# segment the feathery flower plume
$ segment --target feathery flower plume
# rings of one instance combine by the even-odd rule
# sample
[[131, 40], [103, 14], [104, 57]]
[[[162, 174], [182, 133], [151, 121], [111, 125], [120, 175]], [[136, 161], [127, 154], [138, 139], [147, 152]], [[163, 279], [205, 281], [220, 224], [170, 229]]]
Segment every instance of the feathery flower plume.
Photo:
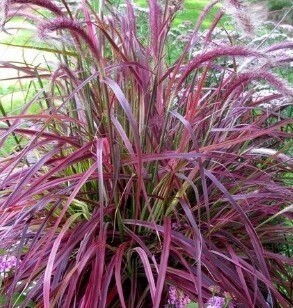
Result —
[[162, 10], [158, 2], [159, 1], [151, 0], [149, 2], [150, 13], [149, 16], [149, 20], [152, 36], [152, 43], [154, 50], [154, 54], [158, 54], [159, 36], [161, 28], [161, 20]]
[[279, 50], [290, 49], [288, 50], [293, 50], [293, 40], [291, 41], [286, 41], [272, 45], [265, 50], [267, 52], [271, 52]]
[[240, 86], [245, 86], [250, 82], [256, 80], [264, 80], [266, 81], [275, 88], [281, 93], [286, 96], [293, 96], [293, 90], [282, 80], [273, 74], [263, 70], [258, 70], [260, 71], [252, 72], [246, 72], [238, 75], [238, 76], [234, 81], [230, 83], [230, 85], [225, 94], [225, 97], [228, 97], [234, 90]]
[[49, 10], [55, 14], [59, 16], [63, 16], [64, 15], [61, 9], [51, 1], [49, 0], [4, 0], [9, 3], [6, 5], [13, 4], [30, 4], [38, 6], [45, 8]]
[[2, 30], [3, 32], [3, 30], [7, 16], [8, 12], [8, 8], [10, 0], [2, 0], [0, 7], [0, 30]]
[[[10, 10], [13, 4], [30, 4], [38, 6], [47, 9], [53, 13], [58, 16], [63, 16], [63, 13], [61, 9], [51, 1], [49, 0], [2, 0], [0, 6], [0, 29], [4, 30], [3, 29], [7, 18], [10, 14]], [[27, 14], [21, 10], [16, 10], [18, 11], [14, 12], [14, 17], [15, 15], [20, 16], [25, 16], [22, 14]]]
[[262, 53], [255, 51], [239, 46], [231, 46], [233, 47], [227, 46], [220, 46], [204, 53], [197, 55], [196, 57], [191, 63], [187, 69], [186, 69], [179, 82], [179, 85], [183, 82], [192, 71], [200, 66], [202, 63], [210, 61], [215, 59], [219, 57], [227, 56], [231, 56], [235, 57], [237, 56], [246, 57], [253, 56], [260, 57], [264, 57], [266, 56]]
[[244, 1], [240, 0], [223, 0], [223, 6], [229, 15], [235, 20], [239, 27], [243, 30], [245, 34], [250, 35], [254, 34], [254, 29], [255, 27], [253, 21], [251, 17], [251, 13], [248, 7], [248, 5], [246, 5]]
[[76, 21], [67, 18], [61, 17], [59, 17], [52, 20], [41, 23], [38, 28], [38, 34], [40, 38], [44, 38], [46, 37], [48, 32], [59, 30], [66, 30], [70, 31], [73, 35], [73, 36], [77, 36], [84, 40], [84, 41], [98, 59], [100, 58], [100, 54], [94, 43], [89, 37], [88, 35], [80, 24]]
[[248, 35], [252, 35], [253, 34], [255, 29], [255, 25], [253, 23], [251, 18], [245, 10], [240, 10], [235, 12], [235, 18], [241, 28], [244, 32], [244, 33]]

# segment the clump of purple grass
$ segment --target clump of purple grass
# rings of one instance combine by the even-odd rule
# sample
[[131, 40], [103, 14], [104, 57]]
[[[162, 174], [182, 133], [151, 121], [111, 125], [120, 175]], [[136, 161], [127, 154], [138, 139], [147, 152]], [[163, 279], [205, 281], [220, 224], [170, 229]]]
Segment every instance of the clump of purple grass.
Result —
[[[29, 80], [28, 93], [32, 86], [37, 90], [34, 97], [26, 103], [17, 115], [4, 110], [0, 127], [0, 146], [6, 146], [11, 137], [19, 141], [17, 147], [0, 159], [0, 248], [6, 249], [15, 244], [15, 250], [22, 260], [12, 276], [3, 282], [3, 291], [11, 297], [16, 292], [22, 293], [30, 286], [23, 306], [32, 301], [39, 307], [159, 307], [167, 303], [178, 305], [189, 299], [202, 306], [217, 295], [210, 288], [215, 285], [233, 295], [233, 303], [248, 307], [265, 307], [268, 298], [284, 307], [290, 304], [292, 291], [291, 252], [292, 228], [290, 224], [293, 192], [283, 179], [293, 168], [287, 144], [292, 132], [292, 119], [284, 116], [281, 110], [262, 109], [262, 102], [270, 103], [273, 98], [289, 99], [292, 92], [284, 82], [272, 72], [271, 60], [280, 60], [275, 52], [288, 48], [288, 44], [255, 49], [241, 46], [231, 37], [219, 45], [213, 40], [213, 34], [224, 13], [220, 8], [206, 37], [199, 32], [204, 19], [218, 2], [213, 0], [201, 14], [197, 23], [178, 54], [168, 61], [166, 56], [173, 45], [169, 30], [182, 1], [176, 1], [171, 11], [167, 2], [150, 0], [146, 30], [142, 35], [131, 1], [127, 1], [126, 9], [119, 11], [108, 1], [102, 1], [97, 9], [84, 0], [76, 11], [72, 11], [64, 0], [56, 10], [50, 1], [14, 1], [7, 9], [7, 16], [16, 15], [19, 2], [25, 10], [25, 19], [35, 13], [36, 30], [48, 45], [51, 34], [63, 43], [56, 47], [49, 45], [43, 48], [57, 54], [59, 61], [54, 67], [47, 63], [34, 66], [27, 63], [0, 63], [4, 67], [9, 67], [24, 73], [16, 81]], [[275, 94], [256, 99], [261, 84], [270, 84]], [[29, 107], [38, 105], [40, 112], [29, 114]], [[198, 53], [194, 54], [194, 44], [203, 44]], [[237, 11], [242, 2], [232, 1]]]

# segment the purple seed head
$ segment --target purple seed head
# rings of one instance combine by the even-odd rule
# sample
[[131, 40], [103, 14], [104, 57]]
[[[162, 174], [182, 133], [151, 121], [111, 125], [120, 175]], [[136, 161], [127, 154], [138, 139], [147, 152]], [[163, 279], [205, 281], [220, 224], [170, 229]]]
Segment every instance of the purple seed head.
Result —
[[9, 2], [11, 4], [30, 4], [45, 8], [47, 9], [56, 15], [61, 16], [63, 15], [62, 10], [55, 4], [50, 0], [10, 0], [6, 1]]
[[86, 32], [79, 22], [67, 18], [61, 17], [52, 20], [46, 21], [40, 24], [38, 28], [38, 35], [41, 39], [47, 37], [48, 33], [59, 30], [65, 30], [69, 31], [72, 35], [73, 37], [77, 37], [83, 40], [92, 51], [94, 55], [98, 58], [100, 58], [100, 55], [98, 50], [95, 45]]
[[239, 26], [246, 34], [250, 35], [254, 33], [255, 27], [253, 18], [251, 16], [251, 12], [249, 12], [249, 8], [245, 1], [239, 0], [224, 0], [223, 3], [224, 7], [230, 15], [236, 22]]

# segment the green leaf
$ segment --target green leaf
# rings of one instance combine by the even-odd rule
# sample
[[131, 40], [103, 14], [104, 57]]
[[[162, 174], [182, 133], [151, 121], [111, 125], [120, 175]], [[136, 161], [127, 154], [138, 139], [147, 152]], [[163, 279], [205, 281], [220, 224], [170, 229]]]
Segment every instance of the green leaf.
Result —
[[[25, 301], [26, 297], [24, 294], [18, 293], [14, 293], [13, 296], [12, 300], [13, 304], [13, 307], [21, 307], [22, 303]], [[7, 304], [8, 300], [6, 295], [0, 295], [0, 307], [5, 307], [5, 304]], [[30, 301], [27, 305], [26, 307], [28, 308], [32, 308], [36, 306], [34, 302]]]

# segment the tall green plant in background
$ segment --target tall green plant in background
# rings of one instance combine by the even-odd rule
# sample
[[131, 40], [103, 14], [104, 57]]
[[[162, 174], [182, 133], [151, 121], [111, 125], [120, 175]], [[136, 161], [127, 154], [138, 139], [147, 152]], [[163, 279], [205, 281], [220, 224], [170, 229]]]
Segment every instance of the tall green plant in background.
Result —
[[[0, 249], [17, 258], [15, 271], [4, 275], [1, 290], [6, 298], [7, 307], [13, 307], [13, 294], [24, 296], [21, 306], [52, 307], [159, 307], [168, 303], [168, 290], [174, 288], [202, 307], [212, 295], [225, 293], [235, 303], [249, 307], [264, 307], [268, 304], [288, 307], [292, 300], [292, 248], [292, 226], [288, 222], [292, 215], [292, 191], [283, 178], [292, 171], [292, 159], [287, 152], [292, 130], [292, 118], [279, 114], [293, 96], [288, 84], [271, 71], [293, 61], [291, 57], [279, 52], [292, 48], [292, 40], [252, 49], [228, 37], [223, 42], [216, 41], [213, 34], [227, 7], [243, 29], [251, 35], [253, 28], [247, 9], [242, 1], [223, 1], [224, 6], [219, 6], [219, 0], [211, 1], [201, 14], [179, 53], [168, 56], [173, 38], [169, 29], [183, 1], [148, 1], [148, 9], [144, 12], [148, 26], [142, 34], [138, 17], [139, 13], [130, 0], [120, 10], [109, 1], [94, 2], [82, 1], [77, 5], [66, 1], [34, 0], [7, 0], [2, 3], [4, 29], [15, 18], [23, 18], [35, 26], [38, 39], [46, 43], [46, 50], [58, 54], [58, 64], [32, 67], [27, 63], [19, 63], [14, 66], [40, 85], [39, 89], [18, 114], [4, 114], [1, 119], [1, 147], [11, 135], [21, 140], [14, 152], [0, 159]], [[211, 27], [202, 35], [199, 30], [206, 16], [216, 9]], [[259, 85], [267, 84], [275, 90], [258, 96]], [[41, 106], [34, 114], [28, 111], [35, 103]]]

